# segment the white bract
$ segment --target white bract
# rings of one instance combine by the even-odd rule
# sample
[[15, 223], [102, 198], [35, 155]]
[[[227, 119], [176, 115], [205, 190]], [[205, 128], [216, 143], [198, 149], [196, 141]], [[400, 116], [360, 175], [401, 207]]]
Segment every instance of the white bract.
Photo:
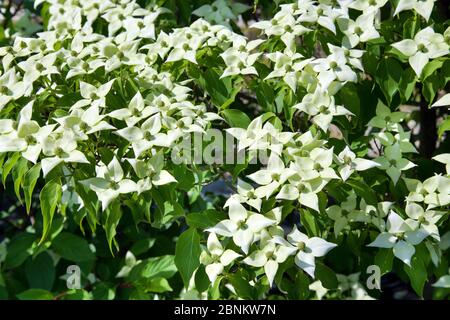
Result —
[[424, 18], [427, 20], [430, 18], [431, 13], [433, 9], [435, 0], [399, 0], [395, 10], [394, 15], [406, 10], [414, 10]]

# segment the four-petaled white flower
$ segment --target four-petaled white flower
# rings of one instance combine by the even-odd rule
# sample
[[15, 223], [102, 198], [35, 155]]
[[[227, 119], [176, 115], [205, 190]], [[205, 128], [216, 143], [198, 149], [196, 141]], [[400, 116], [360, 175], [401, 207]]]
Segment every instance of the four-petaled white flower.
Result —
[[388, 217], [387, 227], [387, 231], [380, 233], [374, 241], [367, 246], [382, 248], [392, 248], [394, 255], [406, 264], [410, 266], [411, 264], [411, 259], [415, 252], [415, 247], [413, 246], [420, 244], [429, 234], [423, 229], [417, 227], [415, 228], [412, 227], [394, 211], [391, 211]]
[[276, 221], [268, 218], [261, 214], [248, 211], [237, 201], [230, 204], [229, 207], [228, 214], [229, 218], [221, 221], [213, 227], [206, 230], [206, 231], [215, 233], [224, 236], [233, 238], [233, 241], [246, 255], [249, 251], [250, 245], [255, 241], [256, 235], [263, 229], [276, 224]]
[[230, 249], [225, 250], [220, 242], [217, 237], [215, 233], [210, 233], [207, 240], [207, 251], [203, 251], [200, 256], [200, 260], [203, 265], [205, 265], [205, 271], [208, 277], [213, 284], [218, 276], [222, 273], [225, 267], [229, 265], [236, 259], [242, 256]]
[[362, 171], [367, 170], [371, 168], [379, 166], [377, 162], [361, 158], [356, 158], [356, 156], [347, 145], [342, 152], [337, 155], [336, 159], [339, 164], [339, 168], [338, 170], [341, 177], [343, 181], [346, 181], [354, 171]]
[[433, 27], [427, 27], [416, 34], [413, 39], [405, 39], [391, 45], [398, 50], [409, 59], [409, 63], [419, 78], [421, 77], [422, 71], [429, 60], [444, 56], [449, 54], [449, 46], [445, 41], [443, 35], [434, 32]]
[[296, 265], [307, 273], [313, 278], [315, 278], [315, 266], [316, 268], [315, 260], [316, 258], [325, 256], [330, 250], [337, 246], [336, 244], [328, 242], [321, 238], [317, 237], [309, 237], [294, 227], [292, 231], [287, 236], [287, 241], [280, 237], [275, 237], [274, 242], [284, 246], [292, 248], [296, 250], [295, 261]]
[[98, 198], [102, 204], [102, 210], [105, 210], [111, 202], [122, 194], [132, 193], [137, 191], [137, 186], [135, 182], [124, 177], [124, 172], [117, 158], [114, 156], [110, 163], [107, 166], [101, 163], [96, 167], [96, 171], [97, 177], [81, 181], [83, 184], [96, 193]]

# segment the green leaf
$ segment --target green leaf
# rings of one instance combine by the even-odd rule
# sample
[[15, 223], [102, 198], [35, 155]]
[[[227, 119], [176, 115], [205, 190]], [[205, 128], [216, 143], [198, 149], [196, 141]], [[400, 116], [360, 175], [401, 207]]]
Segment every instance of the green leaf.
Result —
[[236, 96], [241, 89], [241, 84], [236, 81], [233, 84], [232, 77], [228, 77], [220, 79], [219, 73], [214, 68], [210, 68], [205, 72], [196, 70], [192, 76], [197, 79], [200, 86], [210, 95], [212, 103], [221, 110], [226, 108], [234, 102]]
[[355, 119], [359, 119], [358, 118], [360, 114], [360, 101], [357, 88], [355, 84], [348, 83], [339, 91], [339, 95], [341, 99], [342, 104], [344, 107], [355, 115]]
[[175, 256], [175, 263], [177, 268], [181, 275], [185, 285], [185, 287], [188, 287], [191, 277], [194, 272], [200, 264], [199, 258], [201, 253], [200, 242], [200, 238], [195, 228], [189, 228], [188, 230], [182, 233], [178, 240], [176, 245]]
[[7, 254], [4, 262], [4, 266], [6, 269], [15, 268], [21, 265], [32, 253], [31, 249], [34, 242], [36, 238], [34, 234], [28, 233], [20, 233], [9, 242], [7, 249]]
[[321, 281], [323, 286], [328, 289], [333, 289], [337, 288], [338, 284], [338, 281], [335, 272], [331, 269], [320, 262], [316, 262], [315, 277]]
[[202, 292], [206, 291], [209, 287], [211, 283], [206, 273], [204, 265], [200, 265], [195, 274], [195, 278], [194, 278], [196, 290], [201, 293]]
[[427, 63], [424, 68], [421, 74], [421, 81], [423, 81], [427, 79], [430, 76], [438, 69], [442, 67], [446, 59], [445, 58], [443, 59], [434, 59]]
[[[118, 201], [114, 201], [108, 208], [105, 212], [106, 214], [106, 221], [104, 227], [106, 234], [107, 239], [109, 248], [112, 255], [114, 256], [112, 245], [114, 241], [115, 244], [115, 240], [116, 230], [121, 218], [122, 214], [120, 206], [120, 204]], [[117, 249], [117, 245], [116, 243], [116, 247]]]
[[394, 255], [393, 254], [392, 249], [380, 249], [375, 256], [375, 260], [374, 261], [376, 265], [380, 268], [381, 274], [382, 275], [386, 274], [392, 270], [393, 262]]
[[393, 58], [388, 58], [381, 61], [375, 78], [376, 81], [380, 87], [389, 105], [390, 105], [395, 94], [398, 90], [399, 85], [403, 71], [401, 64]]
[[20, 192], [20, 188], [22, 184], [23, 175], [24, 176], [28, 169], [28, 162], [25, 158], [21, 158], [14, 167], [12, 171], [12, 174], [14, 182], [14, 190], [16, 195], [20, 202], [22, 202], [22, 200]]
[[131, 271], [127, 279], [130, 281], [136, 281], [142, 278], [158, 278], [156, 277], [171, 278], [177, 271], [174, 261], [174, 255], [164, 255], [166, 256], [154, 257], [144, 260], [140, 263], [135, 266]]
[[300, 217], [302, 225], [307, 229], [307, 233], [310, 235], [317, 236], [319, 235], [319, 230], [315, 216], [307, 209], [301, 209]]
[[237, 273], [229, 275], [227, 278], [232, 285], [236, 291], [237, 295], [241, 298], [248, 299], [254, 299], [255, 292], [254, 287], [251, 286], [249, 282], [244, 276], [242, 273], [238, 271]]
[[25, 265], [25, 272], [28, 283], [31, 288], [42, 289], [51, 291], [52, 289], [55, 278], [55, 268], [53, 260], [47, 252], [42, 252], [42, 253], [33, 258], [29, 259]]
[[423, 289], [425, 284], [427, 280], [427, 270], [422, 260], [415, 256], [411, 259], [411, 267], [405, 264], [404, 266], [404, 270], [408, 275], [412, 287], [417, 294], [421, 297], [423, 296]]
[[292, 294], [294, 294], [294, 299], [304, 300], [308, 298], [310, 293], [309, 287], [310, 283], [309, 277], [302, 271], [300, 270], [296, 275]]
[[149, 292], [160, 293], [169, 292], [173, 291], [173, 290], [169, 283], [167, 279], [162, 277], [157, 277], [159, 278], [145, 279], [144, 279], [136, 284], [137, 287], [141, 287], [145, 292]]
[[94, 290], [92, 290], [92, 295], [94, 300], [113, 300], [115, 297], [115, 292], [114, 288], [111, 288], [108, 284], [101, 282], [95, 286]]
[[219, 222], [224, 219], [225, 219], [225, 214], [221, 212], [211, 209], [209, 209], [202, 212], [188, 214], [186, 217], [187, 224], [191, 227], [195, 228], [204, 229], [214, 226]]
[[15, 153], [10, 157], [8, 159], [4, 164], [2, 169], [1, 170], [2, 178], [2, 182], [5, 187], [5, 185], [7, 177], [16, 163], [19, 159], [20, 157], [20, 153], [16, 152], [18, 153]]
[[41, 208], [43, 219], [43, 227], [42, 236], [39, 244], [43, 243], [43, 242], [47, 237], [51, 227], [52, 222], [56, 207], [61, 198], [62, 190], [60, 183], [57, 181], [53, 180], [48, 182], [41, 191], [40, 196], [40, 200]]
[[9, 296], [8, 294], [8, 290], [7, 290], [5, 282], [3, 276], [0, 271], [0, 300], [7, 300]]
[[445, 132], [450, 130], [450, 117], [447, 117], [444, 121], [443, 120], [439, 126], [438, 131], [438, 133], [439, 137], [443, 137], [442, 136]]
[[88, 242], [84, 239], [80, 237], [70, 233], [66, 232], [62, 232], [56, 237], [52, 243], [52, 247], [55, 252], [62, 257], [67, 260], [75, 262], [81, 262], [86, 261], [93, 260], [95, 257], [90, 248]]
[[417, 78], [415, 73], [413, 69], [411, 68], [407, 68], [403, 71], [399, 85], [399, 90], [400, 94], [405, 102], [409, 100], [412, 94], [416, 84]]
[[362, 180], [349, 179], [346, 183], [351, 186], [358, 195], [366, 200], [366, 202], [370, 203], [371, 204], [377, 204], [377, 197], [375, 192]]
[[31, 212], [30, 211], [32, 201], [32, 197], [35, 186], [40, 175], [41, 167], [41, 165], [42, 164], [38, 163], [32, 167], [25, 175], [23, 181], [23, 187], [27, 213]]
[[243, 112], [239, 110], [235, 109], [226, 109], [221, 112], [222, 115], [227, 123], [232, 127], [247, 128], [251, 121], [249, 117]]
[[439, 75], [435, 74], [429, 76], [425, 82], [423, 83], [422, 92], [423, 96], [425, 97], [428, 102], [428, 105], [431, 105], [433, 102], [437, 92], [443, 85], [443, 77]]
[[53, 297], [52, 293], [46, 290], [40, 289], [30, 289], [16, 295], [19, 300], [51, 300], [54, 298]]

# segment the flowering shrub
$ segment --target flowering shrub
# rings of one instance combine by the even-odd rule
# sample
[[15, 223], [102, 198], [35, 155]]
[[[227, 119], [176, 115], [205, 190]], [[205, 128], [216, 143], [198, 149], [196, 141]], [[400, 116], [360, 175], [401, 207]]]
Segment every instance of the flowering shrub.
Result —
[[[379, 299], [380, 277], [390, 272], [409, 284], [418, 296], [423, 296], [425, 285], [434, 285], [433, 298], [444, 298], [450, 286], [449, 263], [450, 151], [448, 144], [450, 94], [444, 94], [450, 79], [450, 26], [444, 8], [432, 0], [339, 0], [257, 1], [248, 5], [232, 0], [201, 1], [63, 0], [36, 0], [44, 29], [31, 38], [12, 33], [10, 44], [0, 48], [0, 162], [5, 194], [15, 193], [20, 204], [1, 214], [10, 223], [0, 246], [0, 296], [5, 298], [146, 299], [197, 298], [208, 299]], [[66, 286], [67, 271], [74, 266], [81, 270], [78, 286]], [[22, 207], [29, 214], [16, 219]]]

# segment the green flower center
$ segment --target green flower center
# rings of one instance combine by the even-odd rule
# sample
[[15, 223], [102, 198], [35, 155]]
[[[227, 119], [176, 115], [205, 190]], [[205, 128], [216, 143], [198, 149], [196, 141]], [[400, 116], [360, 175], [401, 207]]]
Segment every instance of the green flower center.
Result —
[[142, 115], [142, 114], [137, 108], [133, 108], [131, 112], [132, 115], [136, 117], [141, 117]]
[[32, 145], [36, 144], [37, 141], [36, 140], [34, 136], [30, 135], [29, 135], [25, 137], [25, 140], [28, 145]]
[[38, 62], [39, 63], [36, 63], [35, 67], [37, 71], [41, 72], [46, 69], [45, 68], [43, 65], [44, 64], [42, 64]]
[[314, 164], [314, 169], [318, 171], [323, 170], [323, 166], [322, 168], [321, 164], [317, 163]]
[[306, 246], [305, 242], [301, 241], [297, 244], [297, 247], [299, 251], [303, 251], [304, 250]]
[[344, 156], [344, 163], [347, 165], [351, 165], [352, 161], [352, 158], [348, 156]]
[[63, 149], [61, 147], [57, 147], [55, 150], [55, 155], [59, 157], [62, 157], [65, 153]]

